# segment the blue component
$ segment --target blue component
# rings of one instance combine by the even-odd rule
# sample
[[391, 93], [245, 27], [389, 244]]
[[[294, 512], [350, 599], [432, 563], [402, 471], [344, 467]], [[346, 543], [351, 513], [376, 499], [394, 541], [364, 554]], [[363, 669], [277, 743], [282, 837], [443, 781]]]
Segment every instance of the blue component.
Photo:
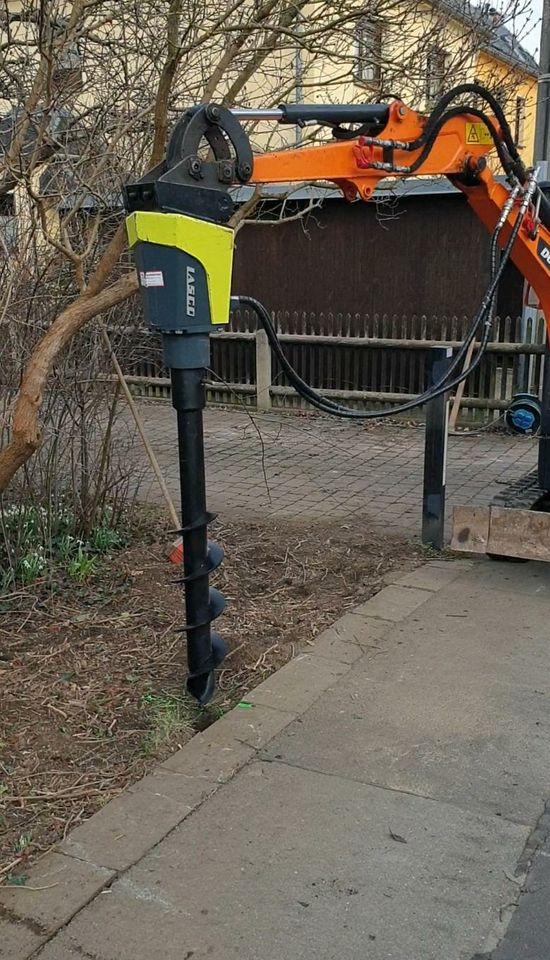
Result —
[[515, 409], [511, 414], [511, 419], [516, 429], [526, 432], [530, 431], [533, 427], [535, 420], [534, 414], [530, 411], [523, 408]]
[[524, 435], [534, 435], [539, 431], [541, 423], [541, 404], [537, 396], [527, 394], [517, 394], [513, 399], [504, 416], [505, 422], [509, 429], [517, 434]]

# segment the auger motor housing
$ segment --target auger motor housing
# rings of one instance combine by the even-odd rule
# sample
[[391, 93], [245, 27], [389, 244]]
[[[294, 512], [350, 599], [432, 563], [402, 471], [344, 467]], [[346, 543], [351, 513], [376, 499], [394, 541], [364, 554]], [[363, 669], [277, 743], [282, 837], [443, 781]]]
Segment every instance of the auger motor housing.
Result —
[[145, 318], [152, 331], [162, 333], [165, 364], [168, 368], [190, 369], [210, 366], [209, 335], [214, 325], [228, 323], [233, 255], [233, 229], [177, 213], [138, 211], [127, 217], [127, 229], [137, 268]]
[[[188, 111], [173, 130], [165, 160], [137, 183], [127, 185], [124, 191], [129, 242], [134, 253], [145, 317], [151, 330], [162, 333], [164, 360], [171, 373], [173, 405], [177, 411], [182, 513], [183, 560], [186, 613], [187, 654], [189, 671], [187, 689], [202, 704], [207, 704], [214, 692], [214, 669], [225, 657], [226, 645], [210, 624], [225, 609], [224, 596], [209, 586], [209, 576], [223, 561], [223, 550], [207, 538], [207, 526], [215, 517], [206, 511], [204, 448], [202, 413], [205, 403], [205, 373], [210, 363], [209, 333], [216, 325], [228, 323], [229, 317], [234, 232], [225, 226], [234, 208], [228, 188], [234, 182], [246, 182], [252, 174], [252, 155], [249, 142], [240, 125], [229, 111], [211, 104]], [[201, 159], [201, 147], [204, 142], [209, 149], [208, 160]]]

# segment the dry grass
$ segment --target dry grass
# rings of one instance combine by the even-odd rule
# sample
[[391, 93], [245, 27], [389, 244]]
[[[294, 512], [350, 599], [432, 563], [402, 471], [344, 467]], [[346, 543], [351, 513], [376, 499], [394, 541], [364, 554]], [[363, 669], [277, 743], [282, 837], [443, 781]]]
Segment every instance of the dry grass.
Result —
[[381, 588], [383, 575], [396, 566], [413, 565], [420, 559], [419, 551], [404, 540], [374, 533], [368, 526], [339, 524], [293, 525], [286, 523], [225, 524], [212, 533], [226, 548], [226, 560], [215, 580], [228, 599], [228, 608], [218, 625], [231, 650], [219, 673], [215, 702], [202, 712], [182, 692], [185, 673], [184, 639], [174, 631], [182, 622], [181, 591], [172, 583], [176, 571], [166, 560], [166, 531], [156, 528], [156, 543], [142, 539], [105, 561], [85, 586], [60, 583], [14, 594], [0, 601], [0, 676], [3, 690], [0, 723], [0, 879], [22, 877], [27, 863], [43, 853], [75, 826], [219, 715], [343, 613]]

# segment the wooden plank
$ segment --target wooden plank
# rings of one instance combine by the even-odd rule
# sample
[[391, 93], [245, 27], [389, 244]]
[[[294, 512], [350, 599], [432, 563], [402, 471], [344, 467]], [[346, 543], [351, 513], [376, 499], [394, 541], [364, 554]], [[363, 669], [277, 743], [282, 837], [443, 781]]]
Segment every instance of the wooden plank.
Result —
[[456, 506], [453, 511], [453, 527], [451, 543], [451, 549], [459, 552], [478, 553], [486, 553], [489, 535], [490, 507]]
[[[334, 370], [332, 374], [333, 381], [330, 386], [338, 388], [343, 386], [343, 359], [344, 349], [340, 348], [334, 351], [330, 351], [333, 356]], [[342, 314], [333, 315], [329, 314], [331, 326], [331, 331], [333, 334], [336, 332], [343, 337], [343, 319]]]
[[[465, 380], [462, 380], [458, 385], [456, 391], [449, 420], [449, 431], [455, 431], [457, 420], [465, 388]], [[463, 363], [462, 372], [463, 372], [471, 365], [473, 354], [475, 347], [475, 343], [473, 340], [469, 346]]]
[[[347, 347], [343, 349], [343, 378], [341, 386], [345, 389], [350, 389], [352, 385], [351, 376], [351, 355], [350, 351]], [[346, 338], [351, 335], [351, 315], [347, 313], [345, 319], [344, 337]]]
[[460, 552], [479, 553], [487, 553], [498, 556], [550, 562], [550, 514], [542, 512], [493, 507], [456, 506], [453, 513], [453, 529], [450, 549]]
[[[424, 340], [410, 339], [404, 340], [392, 338], [366, 338], [362, 336], [352, 336], [348, 337], [324, 335], [319, 334], [309, 335], [279, 332], [279, 336], [282, 343], [302, 343], [306, 345], [326, 344], [330, 346], [344, 345], [359, 348], [363, 347], [402, 350], [425, 350], [435, 346], [450, 347], [457, 350], [461, 345], [463, 341], [439, 340]], [[487, 353], [508, 354], [523, 354], [527, 355], [544, 354], [545, 348], [544, 344], [532, 344], [511, 343], [507, 344], [488, 344]], [[222, 332], [215, 332], [211, 334], [211, 339], [230, 340], [254, 340], [254, 334], [250, 333]], [[476, 348], [480, 344], [476, 340]]]
[[487, 552], [493, 554], [531, 560], [550, 562], [550, 514], [541, 512], [490, 507], [489, 533]]

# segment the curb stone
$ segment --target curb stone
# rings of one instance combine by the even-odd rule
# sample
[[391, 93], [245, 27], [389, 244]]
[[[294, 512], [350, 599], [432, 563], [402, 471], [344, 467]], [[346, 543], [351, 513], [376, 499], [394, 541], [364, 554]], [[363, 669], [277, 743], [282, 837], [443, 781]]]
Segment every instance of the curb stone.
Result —
[[37, 862], [29, 872], [29, 881], [24, 888], [7, 886], [0, 888], [0, 957], [12, 960], [26, 960], [34, 954], [35, 950], [70, 920], [72, 916], [86, 905], [115, 878], [114, 872], [64, 855], [58, 852], [51, 852]]
[[14, 918], [0, 918], [0, 960], [29, 960], [43, 943], [46, 939], [45, 935], [35, 933], [24, 920], [18, 920]]

